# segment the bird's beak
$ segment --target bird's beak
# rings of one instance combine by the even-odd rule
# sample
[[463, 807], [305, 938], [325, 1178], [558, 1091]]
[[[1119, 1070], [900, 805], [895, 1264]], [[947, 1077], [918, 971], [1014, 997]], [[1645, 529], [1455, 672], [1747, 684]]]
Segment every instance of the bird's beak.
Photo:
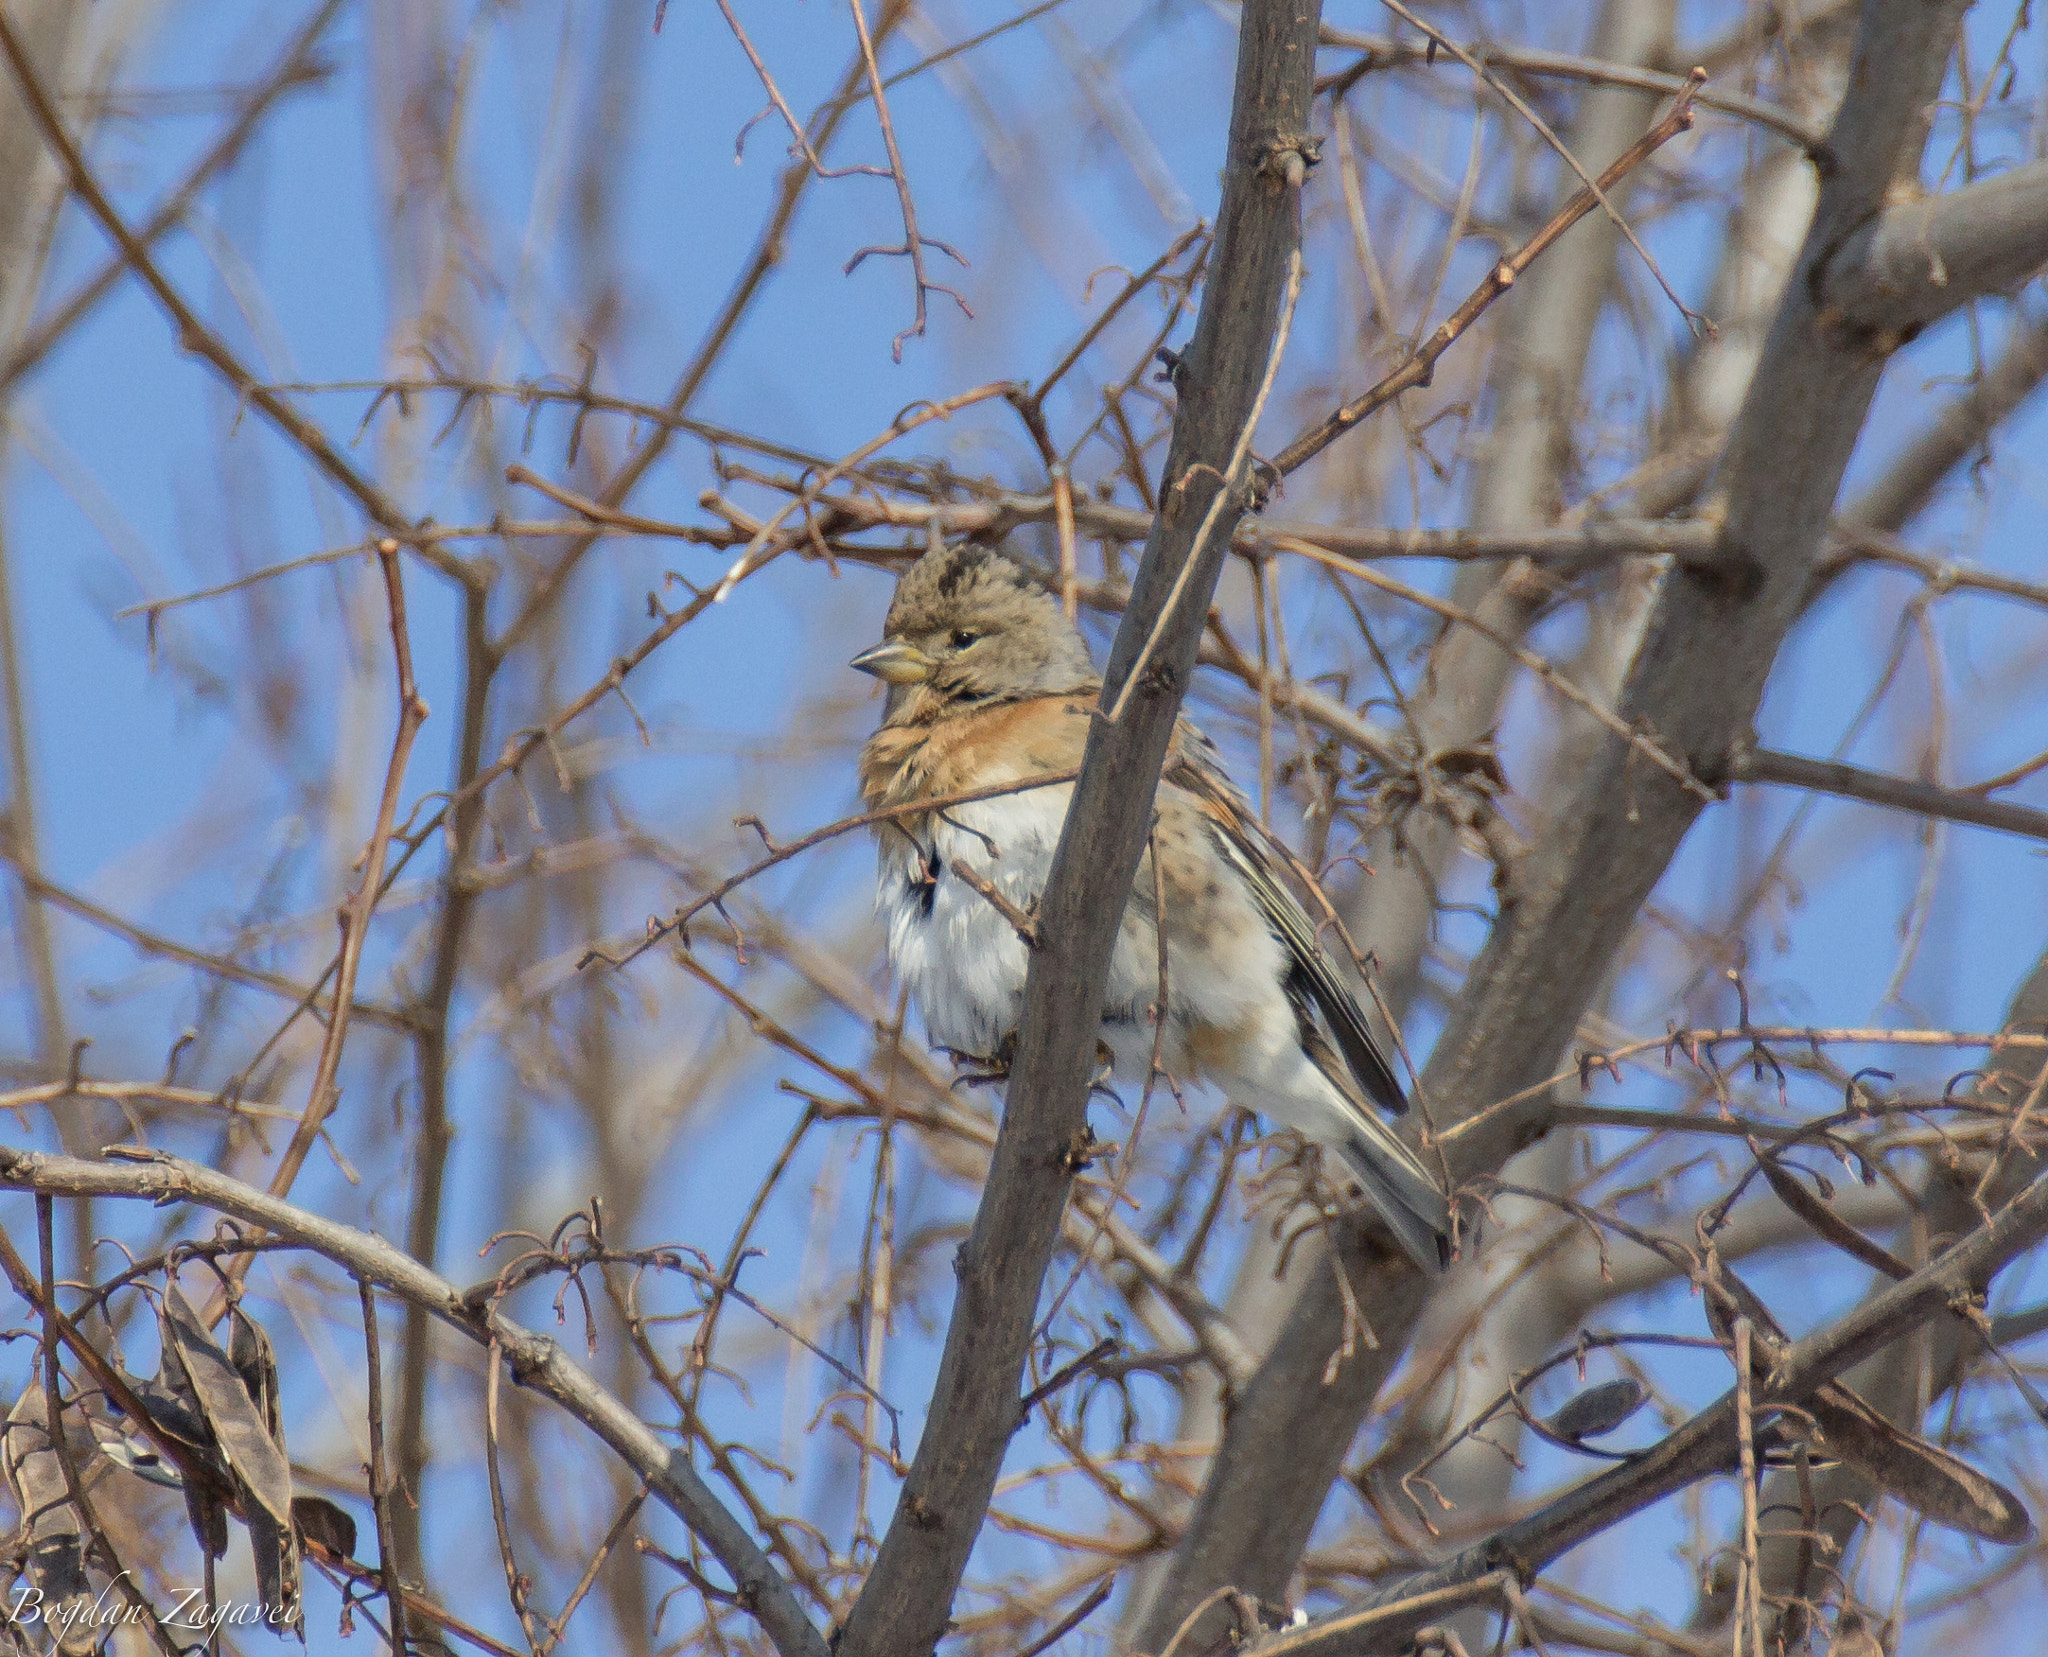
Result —
[[852, 658], [850, 666], [893, 685], [909, 685], [928, 681], [939, 665], [915, 647], [899, 639], [889, 638]]

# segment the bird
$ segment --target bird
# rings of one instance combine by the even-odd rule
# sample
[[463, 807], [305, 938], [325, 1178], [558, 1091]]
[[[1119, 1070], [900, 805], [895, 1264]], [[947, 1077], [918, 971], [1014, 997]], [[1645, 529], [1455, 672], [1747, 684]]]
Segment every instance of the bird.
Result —
[[[886, 685], [882, 723], [859, 755], [858, 782], [879, 842], [876, 901], [893, 970], [916, 1004], [934, 1047], [983, 1060], [1000, 1075], [1020, 1021], [1030, 950], [1020, 929], [1041, 898], [1074, 788], [1071, 780], [918, 811], [919, 803], [1078, 770], [1101, 686], [1087, 643], [1048, 585], [1003, 547], [937, 540], [900, 576], [879, 641], [849, 664]], [[1170, 1078], [1211, 1080], [1231, 1098], [1333, 1152], [1406, 1252], [1427, 1271], [1448, 1265], [1452, 1217], [1441, 1185], [1374, 1107], [1401, 1114], [1408, 1102], [1393, 1068], [1291, 887], [1284, 853], [1263, 831], [1213, 745], [1185, 718], [1178, 722], [1156, 795], [1154, 825], [1114, 946], [1098, 1036], [1118, 1078], [1149, 1077], [1155, 1051]], [[1166, 945], [1164, 1035], [1153, 1026], [1160, 986], [1157, 916], [1164, 895]]]

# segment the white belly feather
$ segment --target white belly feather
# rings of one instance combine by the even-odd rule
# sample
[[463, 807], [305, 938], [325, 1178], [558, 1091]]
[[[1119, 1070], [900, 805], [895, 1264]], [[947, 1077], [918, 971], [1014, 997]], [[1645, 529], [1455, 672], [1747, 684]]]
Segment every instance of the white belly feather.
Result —
[[[891, 965], [916, 1002], [934, 1046], [989, 1057], [1019, 1025], [1030, 952], [1008, 919], [951, 869], [958, 858], [1021, 910], [1031, 910], [1042, 894], [1072, 791], [1071, 784], [951, 808], [929, 827], [931, 859], [901, 831], [883, 830], [876, 907], [886, 922]], [[1292, 1010], [1277, 989], [1284, 972], [1283, 947], [1245, 901], [1244, 924], [1228, 927], [1228, 948], [1212, 935], [1201, 948], [1186, 948], [1178, 921], [1169, 921], [1168, 1001], [1171, 1011], [1163, 1062], [1177, 1079], [1193, 1080], [1185, 1032], [1190, 1024], [1248, 1034], [1250, 1051], [1292, 1073], [1302, 1064]], [[1151, 1059], [1160, 975], [1149, 901], [1128, 907], [1113, 954], [1100, 1029], [1121, 1080], [1141, 1084]], [[1214, 1077], [1265, 1095], [1265, 1076]], [[1148, 897], [1149, 866], [1139, 876], [1139, 891]]]
[[876, 908], [887, 923], [890, 963], [920, 1009], [933, 1045], [972, 1055], [990, 1056], [1019, 1022], [1029, 951], [1013, 927], [993, 905], [954, 874], [950, 865], [961, 858], [1021, 909], [1029, 909], [1042, 892], [1072, 788], [1045, 789], [952, 808], [929, 826], [931, 864], [925, 862], [926, 849], [892, 827], [883, 829]]

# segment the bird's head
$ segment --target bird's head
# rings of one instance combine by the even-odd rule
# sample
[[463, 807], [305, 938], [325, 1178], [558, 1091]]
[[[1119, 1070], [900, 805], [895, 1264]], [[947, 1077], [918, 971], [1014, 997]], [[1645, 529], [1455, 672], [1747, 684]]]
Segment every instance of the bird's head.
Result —
[[885, 724], [915, 724], [970, 707], [1094, 689], [1098, 681], [1085, 641], [1063, 612], [1058, 600], [1021, 565], [1000, 551], [966, 544], [934, 547], [902, 576], [887, 616], [882, 642], [856, 656], [850, 664], [889, 685]]

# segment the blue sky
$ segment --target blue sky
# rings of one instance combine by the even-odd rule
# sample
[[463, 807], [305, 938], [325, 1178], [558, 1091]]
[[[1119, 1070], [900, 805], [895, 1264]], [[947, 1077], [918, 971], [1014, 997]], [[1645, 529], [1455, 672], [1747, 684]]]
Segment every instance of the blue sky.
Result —
[[[152, 654], [135, 604], [359, 538], [358, 516], [176, 344], [156, 304], [128, 281], [27, 382], [0, 484], [30, 695], [40, 844], [51, 877], [158, 931], [218, 946], [271, 883], [277, 912], [320, 916], [367, 831], [373, 787], [358, 789], [354, 827], [317, 840], [353, 652], [372, 652], [366, 777], [380, 769], [391, 715], [377, 628], [350, 642], [348, 609], [376, 599], [367, 562], [283, 575], [260, 596], [172, 612]], [[828, 455], [851, 449], [914, 400], [1043, 372], [1101, 302], [1100, 266], [1145, 264], [1179, 231], [1158, 186], [1087, 117], [1047, 35], [1024, 30], [976, 56], [972, 85], [928, 73], [891, 97], [924, 227], [970, 261], [934, 276], [961, 287], [975, 318], [936, 298], [929, 335], [889, 355], [910, 304], [901, 260], [839, 272], [853, 251], [899, 233], [887, 181], [855, 176], [814, 186], [778, 270], [692, 412]], [[615, 185], [621, 343], [597, 363], [597, 386], [658, 402], [723, 298], [776, 184], [784, 140], [771, 117], [732, 152], [760, 94], [716, 9], [677, 2], [656, 36], [649, 6], [547, 5], [459, 14], [452, 37], [473, 52], [461, 156], [474, 211], [468, 299], [481, 364], [499, 379], [581, 372], [562, 319], [580, 280], [565, 258], [573, 145], [612, 114], [627, 122], [605, 166]], [[741, 798], [784, 838], [850, 807], [852, 747], [872, 719], [866, 689], [837, 665], [874, 635], [888, 591], [881, 576], [784, 561], [655, 656], [632, 687], [660, 742], [615, 780], [631, 811], [726, 867], [752, 853], [728, 819]], [[208, 191], [195, 230], [166, 240], [162, 268], [246, 359], [276, 381], [363, 381], [387, 373], [403, 246], [389, 214], [366, 12], [349, 9], [329, 36], [330, 79], [289, 96], [239, 166]], [[1855, 805], [1821, 803], [1783, 897], [1749, 935], [1752, 1009], [1791, 1022], [1989, 1027], [2044, 941], [2048, 864], [2029, 843], [1970, 829], [1944, 829], [1924, 945], [1889, 1001], [1904, 914], [1925, 866], [1915, 824]], [[1211, 212], [1229, 87], [1228, 25], [1210, 8], [1073, 7], [1066, 24], [1114, 70], [1180, 196]], [[1979, 778], [2048, 747], [2039, 613], [1961, 593], [1931, 608], [1955, 733], [1940, 775]], [[471, 1276], [471, 1251], [503, 1223], [555, 1216], [587, 1195], [592, 1153], [573, 1116], [541, 1116], [533, 1167], [505, 1170], [495, 1138], [515, 1078], [488, 1037], [461, 1068], [445, 1270]], [[795, 1067], [764, 1050], [660, 1154], [649, 1226], [719, 1248], [798, 1107], [771, 1084]], [[1829, 754], [1879, 671], [1906, 584], [1869, 571], [1848, 579], [1796, 631], [1758, 719], [1766, 743]], [[97, 1076], [150, 1078], [203, 1001], [195, 979], [65, 919], [56, 925], [69, 1019]], [[2011, 426], [1973, 489], [1955, 489], [1912, 533], [1917, 547], [2038, 579], [2048, 524], [2040, 410]], [[504, 456], [463, 429], [429, 449], [386, 408], [351, 450], [413, 511], [451, 522], [553, 509], [496, 481]], [[703, 548], [605, 543], [579, 584], [575, 634], [556, 641], [550, 692], [564, 701], [645, 630], [645, 595], [672, 569], [701, 582], [721, 567]], [[169, 9], [126, 75], [154, 87], [237, 84], [268, 63], [299, 13], [223, 0]], [[301, 1192], [390, 1235], [403, 1229], [403, 1149], [380, 1125], [401, 1077], [369, 1039], [345, 1077], [344, 1145], [369, 1178], [359, 1192], [317, 1166]], [[457, 727], [459, 605], [449, 586], [415, 563], [406, 575], [420, 688], [433, 709], [407, 783], [407, 803], [443, 783]], [[1682, 850], [1658, 901], [1706, 919], [1794, 808], [1789, 795], [1753, 791], [1714, 813]], [[1889, 375], [1847, 486], [1870, 474], [2005, 319], [1996, 305], [1920, 340]], [[221, 121], [220, 111], [106, 126], [94, 162], [131, 221], [184, 171]], [[743, 12], [793, 108], [814, 108], [847, 60], [845, 17], [821, 0]], [[842, 931], [862, 912], [868, 851], [849, 843], [763, 885], [784, 909]], [[997, 404], [911, 441], [962, 471], [1028, 481], [1035, 463]], [[1849, 759], [1910, 773], [1926, 728], [1928, 681], [1917, 665]], [[703, 448], [679, 440], [632, 500], [635, 511], [690, 520], [711, 477]], [[1639, 394], [1681, 330], [1667, 309], [1649, 335], [1603, 334], [1598, 371], [1617, 396]], [[1314, 272], [1289, 396], [1328, 382], [1341, 272]], [[1709, 217], [1678, 212], [1650, 230], [1652, 248], [1689, 295], [1706, 280]], [[275, 1008], [242, 997], [199, 1067], [216, 1084], [261, 1040]], [[697, 1041], [723, 1027], [653, 958], [628, 979]], [[59, 294], [106, 256], [100, 235], [67, 211], [44, 291]], [[800, 1203], [776, 1214], [760, 1279], [784, 1290], [797, 1280], [808, 1220]], [[475, 1487], [464, 1467], [437, 1496], [437, 1562], [471, 1561], [461, 1519]], [[1651, 971], [1621, 1001], [1643, 1030], [1692, 1015]], [[293, 742], [265, 747], [259, 689], [299, 676]], [[845, 1140], [807, 1151], [797, 1180], [866, 1179], [864, 1153]], [[902, 1340], [887, 1389], [915, 1410], [936, 1347]], [[959, 40], [1004, 13], [947, 2], [927, 7], [932, 40]], [[1075, 395], [1120, 368], [1141, 334], [1134, 319], [1074, 378]], [[604, 27], [626, 31], [632, 89], [589, 72]], [[10, 953], [4, 1019], [12, 1052], [30, 1051], [30, 1007]], [[1343, 612], [1300, 582], [1289, 628], [1326, 637]], [[370, 401], [355, 391], [305, 403], [345, 442]], [[527, 463], [561, 477], [568, 419], [546, 414]], [[772, 1384], [752, 1407], [724, 1399], [725, 1425], [752, 1432], [784, 1408]], [[630, 740], [631, 716], [608, 702], [571, 736]], [[1732, 171], [1746, 139], [1712, 119], [1696, 143]], [[841, 1060], [862, 1049], [851, 1020], [820, 1019], [817, 1039]], [[619, 890], [612, 935], [673, 899]], [[2035, 143], [2009, 122], [1987, 127], [1987, 152], [2013, 159]], [[1645, 1601], [1676, 1612], [1686, 1591], [1674, 1566], [1645, 1587]], [[1541, 7], [1498, 16], [1521, 39], [1563, 27]], [[2039, 49], [2022, 47], [2020, 106], [2038, 110]], [[1458, 522], [1455, 488], [1412, 503], [1428, 521]], [[1534, 732], [1541, 700], [1524, 686], [1505, 736]], [[383, 926], [373, 966], [402, 955], [410, 919]], [[835, 157], [880, 158], [864, 115]], [[1394, 83], [1367, 94], [1390, 123], [1411, 109]], [[908, 1201], [922, 1215], [958, 1209], [958, 1195], [932, 1188]], [[1346, 0], [1331, 21], [1381, 29], [1377, 8]], [[1734, 8], [1686, 7], [1690, 27], [1709, 36]], [[829, 1248], [859, 1245], [851, 1207], [826, 1229]], [[1926, 1079], [1963, 1064], [1945, 1054], [1894, 1066]], [[794, 762], [779, 747], [799, 720], [817, 746]], [[1562, 653], [1576, 623], [1563, 615], [1535, 641]], [[884, 67], [909, 64], [931, 41], [888, 44]], [[307, 963], [328, 935], [311, 933], [278, 953]], [[1675, 1296], [1640, 1315], [1691, 1327]], [[310, 1437], [320, 1395], [299, 1355]], [[526, 718], [501, 707], [487, 752]], [[1327, 504], [1311, 487], [1287, 501], [1289, 516]], [[661, 1048], [661, 1026], [635, 1029], [639, 1053]], [[1981, 62], [2003, 20], [1979, 16]], [[1468, 248], [1449, 292], [1486, 256]]]

